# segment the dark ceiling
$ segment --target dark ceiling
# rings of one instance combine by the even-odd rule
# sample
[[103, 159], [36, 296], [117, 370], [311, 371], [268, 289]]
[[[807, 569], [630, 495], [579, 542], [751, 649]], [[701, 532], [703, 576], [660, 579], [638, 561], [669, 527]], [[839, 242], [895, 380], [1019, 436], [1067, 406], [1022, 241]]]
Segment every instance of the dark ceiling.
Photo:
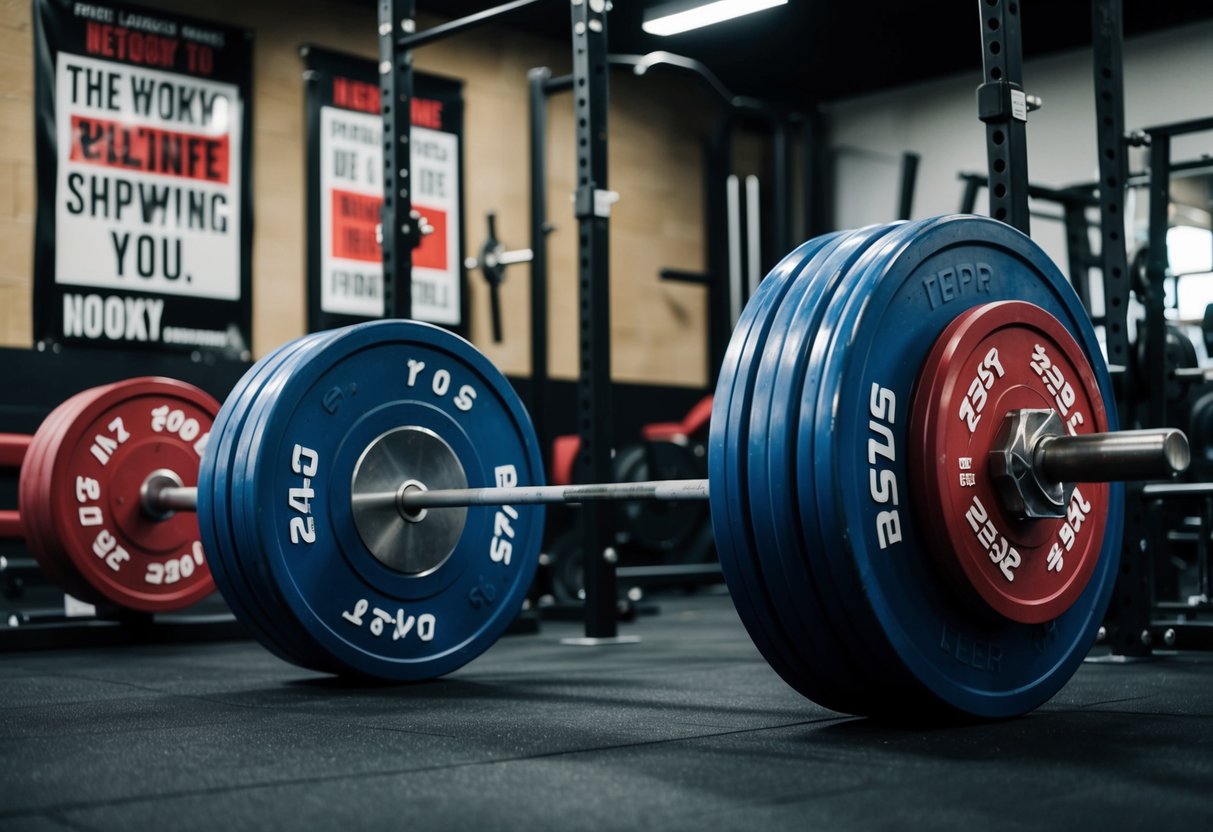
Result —
[[[641, 30], [644, 9], [668, 0], [615, 0], [607, 25], [611, 52], [632, 53], [666, 50], [695, 58], [707, 64], [735, 94], [764, 98], [798, 110], [814, 102], [846, 97], [972, 69], [977, 86], [980, 71], [980, 48], [977, 0], [791, 0], [787, 5], [693, 32], [670, 37], [652, 37]], [[1021, 0], [1025, 57], [1084, 47], [1091, 42], [1090, 3], [1083, 0]], [[1125, 0], [1125, 34], [1129, 36], [1213, 18], [1213, 4], [1206, 0]], [[553, 38], [569, 38], [567, 2], [553, 1], [511, 16], [509, 23], [491, 24], [519, 28]], [[458, 17], [497, 5], [493, 0], [418, 0], [420, 9], [444, 16]]]

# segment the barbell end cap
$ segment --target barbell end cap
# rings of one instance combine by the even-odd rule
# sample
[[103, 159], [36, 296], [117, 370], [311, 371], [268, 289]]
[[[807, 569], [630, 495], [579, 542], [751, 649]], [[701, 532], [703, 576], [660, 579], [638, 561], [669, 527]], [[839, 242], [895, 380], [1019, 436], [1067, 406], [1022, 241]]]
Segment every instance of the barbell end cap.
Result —
[[1163, 452], [1167, 462], [1171, 469], [1173, 474], [1182, 474], [1188, 469], [1191, 459], [1190, 445], [1188, 439], [1183, 431], [1178, 429], [1168, 431], [1163, 441]]

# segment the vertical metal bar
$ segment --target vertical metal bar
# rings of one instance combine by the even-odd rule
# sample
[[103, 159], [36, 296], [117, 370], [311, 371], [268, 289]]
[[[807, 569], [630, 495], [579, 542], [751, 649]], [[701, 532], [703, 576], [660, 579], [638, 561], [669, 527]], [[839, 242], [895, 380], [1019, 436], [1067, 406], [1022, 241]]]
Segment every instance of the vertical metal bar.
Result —
[[978, 115], [986, 125], [990, 213], [994, 218], [1008, 223], [1026, 234], [1030, 233], [1028, 206], [1028, 180], [1026, 142], [1027, 105], [1022, 83], [1022, 45], [1019, 3], [1014, 0], [978, 0], [982, 34], [984, 83], [978, 88]]
[[[825, 201], [824, 182], [819, 159], [817, 138], [821, 119], [815, 110], [806, 115], [802, 125], [801, 140], [801, 154], [804, 224], [799, 236], [800, 240], [806, 240], [825, 232], [824, 207]], [[781, 257], [787, 252], [778, 252], [777, 256]]]
[[909, 220], [912, 213], [913, 200], [916, 188], [916, 179], [920, 157], [918, 153], [906, 152], [902, 154], [901, 179], [899, 194], [897, 219], [904, 220]]
[[536, 435], [542, 446], [542, 459], [549, 459], [550, 441], [546, 427], [546, 407], [548, 386], [548, 287], [546, 137], [548, 119], [546, 83], [551, 77], [550, 69], [542, 67], [529, 70], [530, 212], [530, 233], [532, 257], [530, 264], [531, 376], [530, 414]]
[[[609, 200], [598, 198], [607, 192], [607, 104], [608, 96], [606, 10], [605, 0], [571, 0], [573, 44], [574, 108], [577, 142], [577, 187], [574, 200], [579, 232], [580, 351], [578, 419], [583, 469], [591, 482], [612, 482], [611, 451], [613, 440], [612, 422], [609, 287]], [[608, 552], [604, 511], [598, 504], [581, 507], [582, 536], [586, 593], [586, 637], [611, 639], [617, 635], [616, 604], [616, 566]]]
[[[1118, 402], [1123, 421], [1130, 424], [1134, 416], [1129, 398], [1134, 390], [1134, 360], [1130, 353], [1127, 326], [1130, 285], [1124, 237], [1124, 192], [1127, 169], [1122, 62], [1123, 24], [1121, 0], [1092, 0], [1092, 21], [1098, 145], [1101, 247], [1105, 308], [1105, 341], [1109, 364], [1124, 368], [1119, 375]], [[1126, 517], [1119, 576], [1108, 615], [1116, 621], [1115, 635], [1110, 642], [1111, 651], [1118, 655], [1145, 657], [1152, 653], [1151, 644], [1140, 636], [1151, 624], [1153, 602], [1150, 577], [1151, 566], [1140, 544], [1147, 538], [1145, 511], [1139, 485], [1125, 485]]]
[[964, 185], [959, 212], [966, 214], [971, 214], [975, 212], [975, 207], [978, 193], [984, 184], [979, 177], [967, 175], [961, 175]]
[[746, 196], [745, 200], [747, 233], [746, 246], [747, 272], [747, 285], [746, 300], [756, 292], [761, 276], [761, 200], [759, 177], [749, 174], [746, 178]]
[[1105, 340], [1109, 364], [1124, 368], [1119, 375], [1118, 402], [1126, 419], [1130, 418], [1128, 397], [1135, 386], [1133, 382], [1134, 368], [1129, 352], [1127, 317], [1130, 294], [1130, 284], [1124, 236], [1124, 192], [1127, 169], [1127, 150], [1125, 140], [1122, 52], [1122, 0], [1093, 0], [1094, 77], [1098, 150], [1102, 277], [1104, 288], [1105, 318]]
[[1150, 379], [1147, 418], [1147, 426], [1163, 426], [1167, 419], [1166, 407], [1168, 382], [1175, 367], [1168, 367], [1166, 352], [1165, 285], [1169, 261], [1167, 246], [1168, 212], [1170, 201], [1170, 137], [1166, 132], [1150, 134], [1149, 163], [1150, 167], [1148, 218], [1147, 273], [1145, 307], [1146, 348], [1144, 377]]
[[1198, 593], [1207, 601], [1213, 598], [1213, 582], [1210, 575], [1210, 536], [1213, 532], [1213, 498], [1206, 497], [1202, 500], [1197, 547], [1198, 575]]
[[396, 45], [397, 26], [403, 34], [415, 30], [415, 0], [379, 0], [380, 81], [384, 152], [384, 195], [381, 236], [384, 277], [385, 311], [392, 317], [411, 318], [411, 269], [416, 235], [413, 227], [410, 176], [411, 169], [410, 120], [414, 81], [411, 51], [398, 49]]
[[1109, 628], [1109, 646], [1114, 655], [1137, 657], [1149, 657], [1152, 653], [1152, 643], [1141, 635], [1148, 631], [1152, 620], [1153, 606], [1152, 577], [1153, 563], [1147, 556], [1148, 551], [1158, 551], [1159, 537], [1166, 537], [1161, 531], [1161, 524], [1155, 517], [1159, 507], [1156, 500], [1153, 506], [1147, 506], [1139, 483], [1127, 483], [1125, 487], [1126, 513], [1120, 564], [1108, 617], [1115, 625]]
[[1086, 206], [1080, 202], [1070, 201], [1063, 204], [1063, 217], [1067, 243], [1067, 257], [1070, 280], [1088, 313], [1092, 314], [1088, 271], [1091, 261], [1091, 251], [1088, 223], [1086, 217]]
[[[708, 312], [709, 318], [707, 364], [708, 386], [714, 388], [732, 331], [728, 270], [730, 251], [727, 235], [706, 232], [705, 239], [708, 282]], [[731, 114], [721, 116], [705, 148], [704, 159], [705, 202], [704, 209], [705, 229], [726, 229], [728, 221], [726, 179], [732, 165], [733, 147], [732, 126], [733, 122]]]
[[728, 309], [730, 330], [735, 327], [740, 314], [743, 276], [742, 275], [742, 250], [740, 222], [740, 195], [739, 180], [736, 174], [729, 174], [726, 181], [727, 231], [728, 255]]
[[770, 238], [775, 258], [781, 258], [792, 249], [789, 241], [790, 219], [790, 149], [787, 120], [775, 115], [772, 126], [772, 182], [771, 186], [772, 204], [772, 230]]

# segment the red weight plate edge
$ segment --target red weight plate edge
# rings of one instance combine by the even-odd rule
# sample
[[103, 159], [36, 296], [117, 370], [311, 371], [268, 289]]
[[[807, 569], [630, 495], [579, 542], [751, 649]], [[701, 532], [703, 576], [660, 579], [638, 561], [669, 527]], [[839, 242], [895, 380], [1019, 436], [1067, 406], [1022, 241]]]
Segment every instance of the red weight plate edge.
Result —
[[[70, 476], [66, 469], [68, 443], [79, 445], [85, 441], [84, 436], [74, 436], [102, 417], [104, 413], [134, 398], [163, 396], [180, 398], [190, 402], [209, 415], [208, 431], [220, 406], [208, 393], [181, 381], [159, 377], [139, 377], [100, 388], [67, 413], [55, 430], [55, 444], [47, 447], [43, 478], [44, 507], [49, 522], [42, 525], [42, 529], [56, 529], [55, 518], [65, 519], [77, 506], [64, 495], [73, 491], [63, 479]], [[183, 608], [197, 602], [215, 590], [208, 557], [187, 583], [168, 593], [136, 592], [113, 582], [89, 580], [87, 570], [95, 558], [94, 553], [76, 548], [55, 532], [52, 544], [63, 561], [71, 564], [71, 568], [101, 600], [146, 612], [167, 612]], [[182, 479], [196, 483], [197, 469]]]
[[91, 586], [68, 559], [57, 534], [50, 509], [50, 484], [49, 469], [62, 437], [61, 424], [74, 418], [79, 409], [109, 389], [109, 384], [77, 393], [55, 408], [38, 428], [20, 473], [19, 501], [27, 546], [48, 578], [71, 596], [87, 603], [104, 603], [106, 599]]
[[[1102, 545], [1108, 505], [1107, 486], [1101, 483], [1102, 499], [1090, 501], [1103, 511], [1093, 511], [1086, 520], [1094, 525], [1086, 556], [1063, 589], [1035, 604], [1011, 599], [986, 588], [987, 580], [968, 559], [957, 555], [951, 538], [950, 507], [944, 505], [939, 454], [928, 451], [945, 448], [946, 417], [937, 405], [945, 400], [960, 375], [956, 355], [971, 352], [975, 345], [1000, 328], [1018, 325], [1039, 330], [1056, 343], [1079, 375], [1079, 380], [1091, 403], [1096, 432], [1108, 431], [1107, 417], [1094, 373], [1082, 349], [1058, 320], [1036, 305], [1020, 301], [1000, 301], [970, 308], [958, 315], [938, 337], [919, 374], [911, 411], [910, 435], [917, 440], [910, 443], [909, 463], [920, 527], [928, 532], [927, 547], [942, 575], [966, 605], [991, 609], [1008, 619], [1027, 624], [1040, 624], [1054, 619], [1066, 611], [1081, 594], [1093, 573]], [[941, 371], [945, 365], [958, 368], [951, 373]]]

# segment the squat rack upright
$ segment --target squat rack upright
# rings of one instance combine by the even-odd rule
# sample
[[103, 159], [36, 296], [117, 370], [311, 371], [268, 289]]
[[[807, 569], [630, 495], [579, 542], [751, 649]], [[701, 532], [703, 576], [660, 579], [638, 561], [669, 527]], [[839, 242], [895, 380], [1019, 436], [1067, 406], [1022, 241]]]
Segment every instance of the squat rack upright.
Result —
[[[608, 77], [606, 0], [569, 0], [573, 55], [571, 79], [576, 129], [577, 186], [574, 195], [574, 212], [578, 225], [578, 266], [580, 346], [577, 417], [582, 471], [593, 482], [611, 481], [612, 424], [609, 295], [609, 215], [614, 196], [607, 187], [607, 119]], [[413, 208], [410, 187], [410, 117], [414, 83], [412, 50], [551, 0], [515, 0], [417, 32], [415, 0], [379, 0], [380, 87], [383, 110], [384, 192], [382, 241], [386, 308], [396, 317], [411, 318], [412, 251], [421, 242], [423, 220]], [[607, 527], [601, 506], [587, 503], [581, 511], [582, 549], [585, 554], [585, 635], [588, 643], [617, 639], [616, 594], [616, 557], [606, 538]]]

